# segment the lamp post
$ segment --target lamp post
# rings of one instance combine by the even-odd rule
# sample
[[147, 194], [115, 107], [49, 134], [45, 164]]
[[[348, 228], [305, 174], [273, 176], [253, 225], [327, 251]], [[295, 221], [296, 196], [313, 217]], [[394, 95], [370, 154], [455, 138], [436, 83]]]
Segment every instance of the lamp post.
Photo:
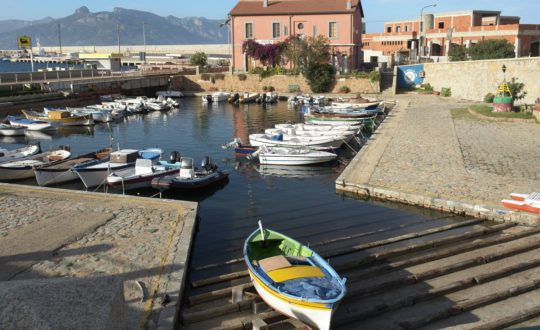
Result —
[[144, 59], [143, 63], [146, 63], [146, 45], [145, 28], [145, 23], [143, 20], [142, 25], [143, 38], [144, 52]]
[[229, 57], [230, 55], [229, 64], [229, 69], [231, 69], [232, 65], [232, 53], [231, 32], [231, 28], [230, 23], [231, 25], [231, 19], [230, 15], [228, 15], [225, 21], [218, 26], [221, 27], [226, 25], [228, 30], [227, 32], [229, 51]]
[[423, 39], [423, 10], [429, 7], [436, 7], [436, 4], [432, 4], [430, 5], [425, 6], [421, 9], [419, 23], [420, 35], [419, 39], [420, 41], [418, 49], [419, 54], [418, 56], [418, 60], [419, 62], [424, 50]]

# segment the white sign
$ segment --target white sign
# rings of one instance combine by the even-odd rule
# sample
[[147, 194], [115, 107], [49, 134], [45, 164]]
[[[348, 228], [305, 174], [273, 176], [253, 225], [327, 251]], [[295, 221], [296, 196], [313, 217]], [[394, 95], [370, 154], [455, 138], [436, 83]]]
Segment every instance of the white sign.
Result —
[[265, 45], [272, 44], [275, 42], [272, 40], [256, 40], [257, 43]]

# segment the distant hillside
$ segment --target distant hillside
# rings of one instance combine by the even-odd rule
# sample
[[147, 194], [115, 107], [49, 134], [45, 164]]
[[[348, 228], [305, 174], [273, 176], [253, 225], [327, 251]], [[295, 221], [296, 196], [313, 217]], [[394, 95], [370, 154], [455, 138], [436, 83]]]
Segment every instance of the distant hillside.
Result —
[[39, 39], [41, 46], [59, 46], [58, 29], [58, 23], [61, 27], [60, 33], [63, 46], [115, 45], [118, 43], [117, 34], [117, 24], [120, 24], [120, 41], [122, 45], [143, 45], [143, 22], [145, 22], [146, 45], [189, 44], [210, 44], [227, 43], [227, 28], [219, 26], [224, 20], [211, 20], [201, 17], [190, 17], [180, 18], [172, 16], [162, 17], [148, 12], [119, 8], [114, 8], [113, 12], [101, 12], [93, 13], [83, 6], [75, 11], [72, 15], [63, 18], [53, 19], [49, 17], [36, 21], [6, 20], [0, 22], [0, 49], [15, 49], [17, 45], [17, 36], [31, 36], [35, 47], [37, 38]]

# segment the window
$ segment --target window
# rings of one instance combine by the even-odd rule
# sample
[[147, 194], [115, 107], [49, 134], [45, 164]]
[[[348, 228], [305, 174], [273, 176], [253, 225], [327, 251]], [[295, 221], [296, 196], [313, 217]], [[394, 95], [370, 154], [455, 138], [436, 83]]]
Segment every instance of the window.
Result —
[[245, 25], [245, 39], [253, 39], [253, 23], [251, 22], [246, 22]]
[[439, 30], [440, 29], [444, 29], [444, 22], [439, 22], [438, 25]]
[[406, 25], [405, 27], [405, 31], [408, 32], [410, 31], [410, 25]]
[[338, 27], [337, 25], [338, 23], [334, 21], [330, 21], [328, 27], [328, 34], [329, 38], [337, 38], [338, 36]]
[[401, 32], [401, 26], [397, 26], [396, 28], [396, 32]]
[[313, 35], [314, 37], [317, 36], [317, 27], [315, 24], [313, 27]]
[[300, 23], [297, 25], [299, 30], [302, 30], [304, 28], [304, 24], [302, 23]]
[[388, 28], [387, 26], [387, 31], [388, 33], [392, 32], [392, 28], [390, 25]]
[[287, 37], [289, 35], [288, 30], [288, 26], [284, 26], [284, 36]]
[[281, 37], [281, 23], [279, 22], [273, 22], [272, 25], [272, 38], [275, 39], [280, 39]]

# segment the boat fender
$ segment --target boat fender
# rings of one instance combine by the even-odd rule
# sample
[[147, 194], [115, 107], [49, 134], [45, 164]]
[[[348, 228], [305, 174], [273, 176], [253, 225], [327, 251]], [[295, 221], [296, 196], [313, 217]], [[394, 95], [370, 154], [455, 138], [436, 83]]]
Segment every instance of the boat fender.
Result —
[[180, 161], [181, 159], [180, 153], [176, 151], [174, 151], [170, 153], [169, 161], [172, 165], [173, 164]]

